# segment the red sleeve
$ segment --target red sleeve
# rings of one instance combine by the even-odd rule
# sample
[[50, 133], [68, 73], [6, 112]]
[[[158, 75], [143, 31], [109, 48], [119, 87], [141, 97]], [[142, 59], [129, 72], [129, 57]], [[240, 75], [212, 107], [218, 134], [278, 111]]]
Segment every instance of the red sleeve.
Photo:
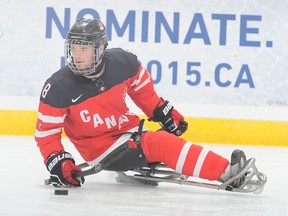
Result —
[[134, 102], [148, 117], [152, 117], [153, 116], [153, 112], [160, 100], [159, 96], [157, 94], [154, 89], [154, 86], [152, 78], [146, 69], [140, 65], [137, 74], [133, 78], [129, 79], [130, 85], [130, 87], [128, 91], [128, 94]]
[[64, 124], [64, 120], [67, 114], [67, 108], [56, 108], [44, 103], [41, 100], [38, 109], [38, 115], [35, 134], [35, 139], [45, 162], [47, 157], [54, 152], [58, 152], [64, 150], [61, 140], [62, 129]]

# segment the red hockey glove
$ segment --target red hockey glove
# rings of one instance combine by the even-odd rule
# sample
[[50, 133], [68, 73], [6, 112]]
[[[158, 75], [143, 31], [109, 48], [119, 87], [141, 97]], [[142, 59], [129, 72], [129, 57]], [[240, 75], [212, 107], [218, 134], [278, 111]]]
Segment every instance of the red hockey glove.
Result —
[[182, 135], [187, 129], [188, 128], [188, 124], [185, 120], [184, 122], [184, 117], [176, 110], [174, 108], [167, 100], [165, 102], [161, 97], [161, 100], [153, 112], [153, 117], [148, 119], [157, 122], [159, 122], [161, 125], [165, 130], [178, 136]]
[[81, 187], [80, 183], [84, 183], [84, 177], [81, 178], [81, 180], [75, 179], [73, 178], [72, 173], [73, 172], [81, 172], [81, 170], [77, 165], [76, 167], [75, 162], [71, 154], [67, 152], [64, 151], [57, 154], [54, 154], [49, 157], [48, 158], [46, 162], [46, 166], [48, 170], [50, 173], [50, 180], [53, 186], [57, 187], [66, 186], [72, 186]]

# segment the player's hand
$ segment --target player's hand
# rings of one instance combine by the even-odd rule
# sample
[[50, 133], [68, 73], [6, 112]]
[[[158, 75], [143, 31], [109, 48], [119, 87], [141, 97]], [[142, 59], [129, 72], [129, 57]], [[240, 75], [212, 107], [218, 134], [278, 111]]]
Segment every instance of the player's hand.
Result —
[[79, 172], [81, 172], [81, 169], [76, 165], [74, 160], [71, 154], [67, 152], [64, 151], [59, 153], [49, 156], [46, 162], [46, 166], [48, 170], [50, 173], [50, 180], [53, 186], [57, 187], [66, 186], [73, 186], [80, 187], [82, 182], [83, 184], [84, 182], [84, 177], [80, 178], [82, 179], [74, 179], [72, 173]]
[[171, 132], [178, 136], [181, 136], [188, 128], [188, 121], [187, 123], [184, 119], [180, 119], [176, 125], [177, 125], [177, 129], [176, 127], [175, 131]]
[[187, 129], [189, 124], [185, 121], [183, 116], [176, 110], [174, 108], [167, 100], [165, 102], [161, 97], [161, 100], [158, 105], [154, 110], [153, 115], [153, 117], [149, 119], [160, 123], [161, 125], [165, 130], [178, 136], [182, 135]]

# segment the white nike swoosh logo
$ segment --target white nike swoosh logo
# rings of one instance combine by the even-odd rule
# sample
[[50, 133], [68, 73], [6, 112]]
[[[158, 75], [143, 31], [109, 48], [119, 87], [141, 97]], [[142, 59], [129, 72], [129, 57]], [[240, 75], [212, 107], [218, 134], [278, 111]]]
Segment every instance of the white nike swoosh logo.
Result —
[[73, 99], [72, 97], [72, 101], [71, 99], [72, 103], [74, 103], [81, 98], [83, 94], [79, 95], [77, 98]]

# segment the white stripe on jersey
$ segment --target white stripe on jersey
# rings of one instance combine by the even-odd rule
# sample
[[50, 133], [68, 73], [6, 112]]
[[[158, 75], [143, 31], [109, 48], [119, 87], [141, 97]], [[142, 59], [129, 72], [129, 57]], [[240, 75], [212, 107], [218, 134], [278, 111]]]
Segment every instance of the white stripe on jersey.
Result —
[[46, 131], [42, 131], [36, 130], [35, 135], [35, 137], [40, 138], [46, 137], [50, 135], [59, 133], [63, 130], [61, 128], [57, 128], [55, 129], [48, 130]]
[[192, 144], [188, 142], [186, 142], [183, 147], [179, 156], [178, 159], [176, 166], [176, 172], [181, 173], [182, 173], [183, 167], [186, 160], [187, 155]]
[[145, 70], [143, 67], [142, 70], [140, 72], [139, 78], [133, 81], [134, 82], [130, 85], [133, 86], [138, 85], [140, 83], [143, 76], [145, 72]]
[[200, 175], [201, 169], [208, 153], [210, 151], [208, 150], [203, 148], [201, 151], [200, 155], [199, 155], [194, 169], [193, 176], [195, 177], [199, 177]]
[[150, 82], [150, 77], [149, 77], [143, 82], [142, 83], [142, 84], [135, 88], [134, 91], [137, 91], [146, 85]]
[[46, 123], [55, 123], [55, 124], [59, 123], [63, 123], [66, 116], [66, 115], [61, 116], [63, 117], [59, 116], [61, 117], [57, 117], [45, 115], [41, 114], [43, 113], [38, 112], [38, 119]]

